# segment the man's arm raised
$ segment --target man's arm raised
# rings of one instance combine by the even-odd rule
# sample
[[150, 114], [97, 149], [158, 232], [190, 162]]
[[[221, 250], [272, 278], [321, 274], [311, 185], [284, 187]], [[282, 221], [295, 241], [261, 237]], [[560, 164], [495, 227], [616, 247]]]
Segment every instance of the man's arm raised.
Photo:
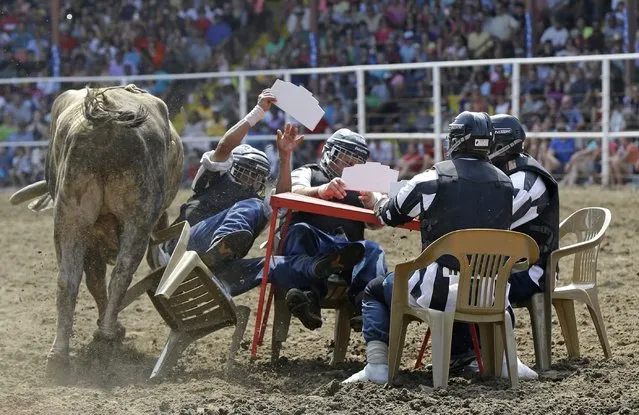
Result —
[[279, 154], [279, 170], [278, 179], [276, 187], [276, 193], [291, 192], [291, 155], [293, 151], [303, 141], [304, 136], [297, 137], [298, 127], [287, 123], [283, 132], [278, 129], [277, 134], [277, 146]]
[[218, 144], [211, 157], [211, 161], [216, 162], [223, 162], [227, 160], [234, 148], [241, 144], [242, 141], [252, 127], [263, 118], [266, 112], [270, 110], [271, 105], [276, 102], [276, 98], [270, 91], [270, 89], [266, 89], [259, 95], [257, 104], [245, 117], [228, 130]]

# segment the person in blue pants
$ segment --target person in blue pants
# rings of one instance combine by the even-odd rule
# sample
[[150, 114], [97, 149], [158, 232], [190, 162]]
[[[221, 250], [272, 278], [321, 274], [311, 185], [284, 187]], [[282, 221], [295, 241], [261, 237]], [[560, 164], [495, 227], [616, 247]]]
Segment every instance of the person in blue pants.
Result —
[[[351, 243], [347, 242], [324, 248], [321, 252], [329, 253], [324, 255], [316, 255], [312, 249], [293, 249], [284, 256], [274, 256], [269, 263], [269, 281], [286, 289], [318, 283], [337, 273], [359, 267], [366, 248], [365, 243]], [[264, 205], [261, 200], [253, 198], [238, 202], [231, 207], [194, 226], [186, 249], [204, 253], [209, 249], [211, 241], [242, 230], [247, 230], [256, 235], [261, 233], [269, 221], [269, 216], [263, 210]], [[259, 285], [263, 276], [264, 257], [253, 258], [229, 259], [217, 262], [214, 268], [215, 275], [223, 284], [232, 297], [240, 295]]]
[[[365, 223], [356, 221], [303, 212], [295, 212], [287, 233], [283, 240], [282, 255], [322, 255], [343, 249], [353, 242], [360, 244], [364, 247], [363, 260], [350, 269], [336, 274], [335, 278], [349, 284], [348, 295], [357, 315], [361, 313], [361, 300], [366, 284], [375, 278], [387, 274], [384, 251], [378, 243], [364, 239]], [[338, 130], [328, 138], [323, 148], [320, 163], [304, 165], [292, 172], [292, 191], [298, 194], [353, 206], [372, 208], [373, 193], [349, 191], [341, 177], [344, 168], [366, 162], [370, 152], [364, 137], [344, 127]], [[287, 292], [286, 303], [292, 315], [298, 318], [306, 328], [313, 330], [321, 327], [322, 323], [320, 304], [328, 289], [327, 281], [320, 280], [310, 284], [292, 288]], [[351, 322], [358, 326], [357, 317]]]
[[[268, 202], [268, 197], [264, 198], [266, 180], [270, 173], [270, 162], [263, 152], [241, 142], [248, 132], [264, 115], [276, 100], [268, 89], [262, 92], [254, 109], [227, 132], [214, 150], [202, 155], [201, 164], [192, 184], [194, 194], [181, 206], [179, 215], [174, 223], [186, 220], [192, 228], [187, 248], [198, 253], [203, 261], [235, 296], [251, 288], [261, 277], [261, 273], [256, 271], [263, 262], [263, 258], [250, 259], [238, 264], [247, 254], [273, 213]], [[298, 280], [302, 281], [306, 278], [324, 279], [341, 270], [354, 266], [353, 261], [358, 261], [363, 254], [363, 246], [349, 245], [323, 255], [292, 255], [276, 258], [272, 269], [278, 283], [286, 287], [295, 287]], [[279, 154], [279, 175], [275, 193], [290, 191], [291, 187], [290, 165], [292, 151], [303, 140], [303, 136], [297, 137], [298, 128], [287, 124], [284, 132], [277, 130], [277, 146]], [[173, 240], [165, 244], [160, 254], [161, 262], [166, 262], [177, 241]]]

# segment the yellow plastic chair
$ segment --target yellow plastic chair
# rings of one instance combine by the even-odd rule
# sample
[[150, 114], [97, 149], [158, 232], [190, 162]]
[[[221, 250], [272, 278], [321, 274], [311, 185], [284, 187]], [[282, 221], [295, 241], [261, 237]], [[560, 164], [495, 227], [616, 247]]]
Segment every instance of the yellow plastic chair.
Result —
[[162, 268], [157, 262], [157, 255], [147, 255], [150, 264], [157, 266], [151, 273], [128, 290], [120, 307], [121, 311], [141, 295], [146, 292], [160, 315], [171, 329], [169, 337], [151, 374], [150, 379], [158, 378], [171, 367], [185, 348], [196, 340], [220, 329], [231, 326], [235, 327], [224, 373], [228, 375], [247, 326], [250, 311], [248, 307], [235, 305], [232, 298], [194, 251], [186, 251], [190, 235], [190, 225], [184, 221], [152, 235], [149, 250], [155, 249], [161, 243], [179, 237], [177, 244], [166, 266]]
[[[530, 264], [538, 260], [539, 250], [534, 240], [525, 234], [504, 230], [480, 229], [470, 229], [452, 232], [439, 238], [426, 248], [419, 257], [411, 261], [397, 265], [395, 271], [391, 310], [389, 353], [389, 384], [393, 382], [399, 368], [408, 324], [415, 320], [428, 323], [432, 334], [432, 365], [434, 386], [445, 388], [448, 383], [452, 329], [454, 320], [479, 324], [482, 360], [487, 374], [497, 374], [501, 371], [502, 357], [501, 342], [505, 347], [510, 381], [513, 388], [518, 386], [516, 346], [511, 319], [505, 308], [507, 282], [514, 264], [526, 259]], [[456, 308], [455, 312], [446, 312], [410, 306], [408, 300], [408, 281], [413, 272], [423, 269], [444, 255], [451, 255], [459, 260], [460, 268]]]
[[[599, 338], [605, 357], [610, 358], [611, 352], [598, 300], [598, 294], [596, 277], [597, 273], [597, 262], [600, 246], [611, 220], [611, 213], [608, 209], [599, 207], [588, 207], [576, 211], [560, 224], [560, 240], [571, 233], [577, 237], [577, 242], [568, 246], [558, 249], [551, 254], [550, 269], [556, 272], [559, 259], [569, 256], [574, 255], [572, 279], [569, 284], [556, 287], [554, 279], [550, 278], [552, 293], [552, 303], [556, 310], [569, 357], [579, 357], [580, 351], [574, 306], [575, 301], [585, 303], [589, 311]], [[553, 272], [546, 275], [555, 275]]]

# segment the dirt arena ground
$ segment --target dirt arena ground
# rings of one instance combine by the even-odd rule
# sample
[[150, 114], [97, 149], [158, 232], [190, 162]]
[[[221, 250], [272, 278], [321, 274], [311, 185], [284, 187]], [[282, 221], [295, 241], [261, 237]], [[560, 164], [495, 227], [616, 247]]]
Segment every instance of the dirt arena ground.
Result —
[[[114, 375], [108, 386], [99, 386], [93, 379], [83, 357], [91, 340], [97, 317], [94, 303], [83, 284], [78, 301], [72, 345], [73, 375], [67, 386], [50, 385], [43, 377], [46, 356], [54, 336], [56, 313], [55, 309], [56, 267], [52, 238], [52, 217], [50, 211], [34, 215], [23, 206], [9, 206], [7, 193], [0, 194], [0, 264], [0, 414], [236, 414], [251, 413], [318, 414], [427, 413], [488, 414], [582, 414], [639, 413], [639, 346], [637, 342], [636, 325], [639, 320], [639, 267], [634, 263], [639, 242], [639, 194], [636, 190], [604, 191], [594, 188], [562, 190], [562, 217], [583, 206], [604, 206], [612, 209], [613, 219], [599, 259], [600, 300], [614, 357], [606, 362], [585, 307], [577, 306], [582, 358], [569, 361], [555, 317], [553, 324], [553, 370], [538, 381], [525, 381], [517, 391], [508, 390], [506, 380], [453, 377], [447, 391], [433, 391], [430, 369], [410, 370], [425, 327], [415, 324], [410, 327], [398, 388], [389, 388], [367, 384], [341, 386], [339, 382], [361, 368], [365, 355], [360, 333], [353, 333], [346, 362], [336, 367], [329, 366], [334, 314], [325, 311], [323, 328], [315, 332], [305, 331], [300, 324], [294, 322], [280, 361], [276, 366], [269, 363], [270, 331], [257, 361], [250, 361], [248, 347], [252, 332], [253, 314], [231, 378], [226, 381], [222, 373], [232, 329], [226, 329], [200, 340], [182, 355], [175, 369], [161, 382], [154, 384], [145, 381], [168, 335], [168, 330], [147, 297], [141, 297], [120, 315], [128, 334], [113, 363]], [[419, 252], [419, 235], [400, 230], [385, 229], [368, 235], [386, 247], [390, 267]], [[532, 365], [534, 356], [529, 322], [525, 310], [519, 310], [516, 332], [519, 356]], [[255, 290], [237, 299], [238, 303], [255, 307], [259, 293]], [[172, 217], [188, 193], [181, 192], [173, 208]], [[136, 274], [136, 281], [148, 270], [144, 263]], [[250, 255], [261, 255], [255, 247]]]

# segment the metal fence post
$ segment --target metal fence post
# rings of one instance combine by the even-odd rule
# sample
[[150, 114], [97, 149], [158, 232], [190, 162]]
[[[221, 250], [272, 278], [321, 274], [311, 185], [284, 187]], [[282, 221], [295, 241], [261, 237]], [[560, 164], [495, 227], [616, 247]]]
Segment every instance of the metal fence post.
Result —
[[602, 122], [601, 159], [601, 178], [602, 186], [608, 186], [610, 182], [609, 161], [609, 141], [610, 123], [609, 119], [610, 115], [610, 60], [605, 57], [602, 61]]
[[[291, 82], [291, 76], [290, 72], [285, 72], [284, 75], [284, 81], [289, 82]], [[285, 111], [285, 123], [291, 123], [291, 121], [292, 117], [287, 113]], [[313, 92], [315, 92], [314, 90]]]
[[239, 76], [239, 112], [238, 117], [241, 118], [245, 116], [248, 113], [247, 96], [248, 91], [246, 89], [246, 75], [242, 73]]
[[520, 63], [513, 63], [512, 73], [511, 80], [511, 101], [512, 99], [511, 108], [511, 114], [515, 117], [519, 118], [520, 102], [520, 71], [521, 67]]
[[358, 126], [358, 130], [359, 134], [364, 135], [366, 134], [366, 116], [365, 93], [365, 76], [364, 71], [361, 67], [356, 70], [357, 94], [357, 106]]
[[438, 162], [442, 160], [442, 148], [441, 129], [442, 125], [441, 102], [441, 70], [439, 66], [433, 66], [433, 102], [434, 124], [434, 128], [435, 140], [434, 144], [435, 162]]

